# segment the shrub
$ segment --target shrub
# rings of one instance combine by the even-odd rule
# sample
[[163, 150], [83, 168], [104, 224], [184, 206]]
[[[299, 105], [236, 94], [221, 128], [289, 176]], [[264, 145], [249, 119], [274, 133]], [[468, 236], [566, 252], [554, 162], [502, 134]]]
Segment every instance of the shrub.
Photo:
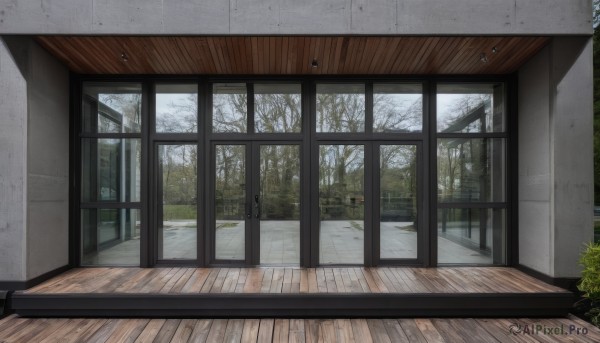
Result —
[[577, 288], [584, 293], [583, 296], [591, 301], [591, 309], [586, 314], [594, 325], [600, 327], [600, 243], [591, 243], [587, 245], [580, 259], [580, 263], [584, 267], [581, 280]]

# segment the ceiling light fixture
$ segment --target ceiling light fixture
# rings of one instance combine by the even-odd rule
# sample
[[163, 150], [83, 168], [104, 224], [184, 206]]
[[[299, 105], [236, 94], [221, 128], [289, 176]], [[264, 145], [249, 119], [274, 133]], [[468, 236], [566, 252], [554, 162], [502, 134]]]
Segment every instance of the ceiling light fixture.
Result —
[[498, 50], [497, 47], [493, 47], [492, 49], [492, 53], [495, 54], [499, 51]]
[[480, 61], [483, 63], [487, 63], [488, 61], [488, 59], [485, 53], [481, 53], [480, 56]]
[[319, 64], [318, 65], [318, 61], [316, 58], [312, 60], [311, 64], [311, 68], [315, 69], [317, 68]]
[[120, 56], [120, 57], [123, 62], [127, 62], [128, 61], [128, 57], [126, 53], [124, 52], [122, 52]]

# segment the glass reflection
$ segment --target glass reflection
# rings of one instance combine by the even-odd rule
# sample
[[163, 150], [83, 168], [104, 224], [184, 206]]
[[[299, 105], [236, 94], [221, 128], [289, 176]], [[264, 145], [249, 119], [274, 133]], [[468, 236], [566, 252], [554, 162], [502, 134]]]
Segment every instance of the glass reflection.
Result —
[[215, 152], [215, 227], [215, 259], [220, 260], [245, 260], [245, 255], [246, 186], [245, 182], [246, 166], [246, 154], [244, 145], [215, 145]]
[[247, 95], [246, 84], [226, 84], [222, 83], [213, 85], [212, 124], [212, 131], [216, 133], [247, 133]]
[[459, 264], [504, 264], [506, 260], [506, 236], [505, 209], [449, 208], [438, 209], [438, 263]]
[[260, 145], [260, 264], [299, 264], [300, 258], [300, 149], [298, 145]]
[[438, 183], [438, 199], [442, 202], [503, 202], [505, 198], [505, 139], [482, 139], [448, 138], [446, 139], [438, 139], [438, 161], [437, 165]]
[[135, 209], [83, 209], [81, 212], [81, 224], [82, 230], [81, 245], [81, 265], [139, 265], [140, 261], [140, 223], [139, 210]]
[[423, 112], [423, 105], [422, 84], [373, 84], [373, 132], [395, 133], [418, 132], [422, 132]]
[[416, 145], [380, 145], [380, 214], [381, 218], [380, 227], [380, 259], [417, 259], [417, 239], [417, 166]]
[[81, 196], [83, 202], [137, 202], [140, 198], [140, 177], [141, 139], [82, 139], [82, 183]]
[[156, 118], [156, 132], [163, 133], [193, 133], [197, 132], [198, 112], [198, 102], [197, 85], [193, 84], [156, 84], [155, 108]]
[[319, 150], [319, 189], [320, 229], [319, 260], [321, 264], [364, 264], [364, 145], [320, 145]]
[[454, 133], [458, 132], [467, 133], [503, 132], [505, 128], [504, 91], [503, 84], [440, 84], [437, 88], [437, 128], [438, 132], [447, 133]]
[[159, 232], [158, 259], [196, 259], [197, 223], [197, 149], [196, 145], [160, 145], [158, 149], [158, 184], [157, 191], [159, 200], [158, 209], [158, 228]]
[[141, 85], [136, 83], [85, 83], [83, 87], [83, 100], [82, 109], [83, 113], [82, 124], [83, 132], [90, 133], [139, 133], [141, 129]]
[[365, 88], [363, 84], [317, 84], [316, 107], [317, 117], [316, 128], [316, 132], [364, 132], [365, 128]]
[[255, 117], [255, 130], [260, 133], [297, 132], [301, 131], [301, 84], [256, 84], [254, 87], [255, 99], [254, 103]]

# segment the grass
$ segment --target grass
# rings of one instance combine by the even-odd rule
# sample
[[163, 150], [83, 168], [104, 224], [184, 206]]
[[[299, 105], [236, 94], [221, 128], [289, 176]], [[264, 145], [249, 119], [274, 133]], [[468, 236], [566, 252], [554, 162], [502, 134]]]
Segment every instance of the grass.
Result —
[[163, 208], [164, 220], [193, 220], [197, 219], [197, 213], [195, 205], [164, 205]]

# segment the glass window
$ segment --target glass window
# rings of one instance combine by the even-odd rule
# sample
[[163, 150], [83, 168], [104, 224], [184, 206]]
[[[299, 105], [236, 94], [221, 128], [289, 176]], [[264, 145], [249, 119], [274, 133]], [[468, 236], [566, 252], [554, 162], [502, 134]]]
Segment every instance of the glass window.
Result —
[[474, 139], [458, 138], [438, 139], [437, 165], [438, 183], [438, 198], [440, 202], [505, 202], [505, 175], [506, 171], [505, 160], [505, 140], [500, 138], [487, 139], [481, 138]]
[[158, 204], [158, 228], [159, 232], [158, 259], [197, 259], [197, 249], [197, 161], [197, 145], [158, 145], [158, 184], [157, 191], [159, 199]]
[[440, 84], [437, 88], [437, 131], [441, 133], [478, 133], [501, 132], [505, 131], [505, 126], [504, 86], [501, 82], [496, 84]]
[[421, 132], [423, 124], [423, 105], [422, 84], [373, 84], [373, 132], [394, 133]]
[[157, 84], [156, 87], [155, 109], [156, 113], [156, 132], [161, 133], [193, 133], [197, 132], [198, 116], [198, 97], [197, 84]]
[[83, 114], [82, 123], [82, 130], [86, 133], [137, 133], [141, 132], [141, 102], [142, 104], [141, 84], [135, 83], [85, 83], [83, 87], [83, 99], [82, 110]]
[[319, 260], [320, 264], [364, 264], [364, 208], [365, 204], [364, 193], [364, 145], [321, 145], [319, 149], [319, 205], [320, 209]]
[[254, 103], [255, 129], [257, 133], [271, 133], [300, 132], [302, 127], [301, 104], [301, 84], [256, 84], [254, 87], [255, 99]]
[[84, 138], [82, 142], [82, 181], [81, 198], [83, 202], [140, 202], [140, 183], [141, 171], [140, 167], [141, 151], [141, 139], [100, 139]]
[[417, 149], [415, 145], [380, 145], [380, 195], [380, 259], [416, 259], [418, 246], [417, 237], [418, 230], [417, 213]]
[[212, 126], [212, 132], [219, 133], [247, 133], [247, 93], [246, 84], [240, 83], [221, 83], [213, 85]]
[[506, 260], [506, 243], [505, 238], [506, 222], [504, 209], [447, 208], [438, 209], [438, 263], [457, 264], [504, 264]]
[[345, 132], [364, 132], [365, 128], [365, 86], [361, 84], [317, 84], [316, 107], [316, 132], [323, 132], [340, 133]]
[[245, 260], [246, 200], [246, 147], [242, 145], [215, 145], [215, 214], [215, 259], [220, 260]]
[[82, 248], [81, 265], [139, 265], [140, 257], [140, 211], [136, 209], [83, 209], [81, 212], [81, 226], [82, 230], [81, 245]]

